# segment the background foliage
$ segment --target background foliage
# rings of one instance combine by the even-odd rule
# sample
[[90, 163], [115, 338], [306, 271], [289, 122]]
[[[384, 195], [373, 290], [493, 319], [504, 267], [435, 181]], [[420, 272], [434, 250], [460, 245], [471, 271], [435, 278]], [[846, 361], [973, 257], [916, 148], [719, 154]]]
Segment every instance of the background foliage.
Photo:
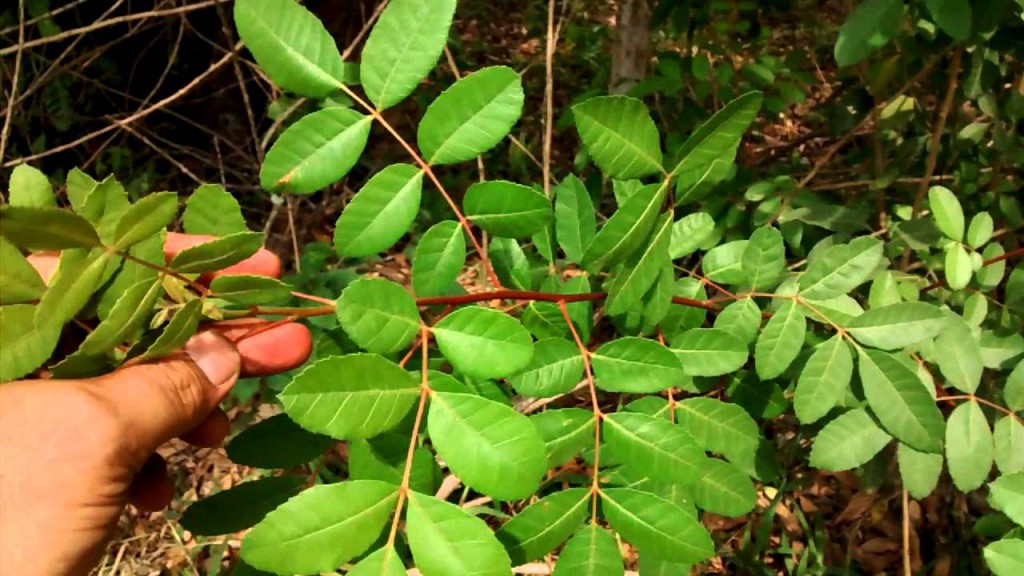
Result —
[[[1, 379], [36, 373], [80, 378], [172, 352], [205, 320], [256, 315], [308, 321], [317, 333], [316, 356], [298, 373], [241, 386], [235, 402], [273, 402], [285, 411], [241, 431], [226, 448], [234, 463], [266, 470], [191, 506], [180, 519], [193, 539], [246, 531], [237, 563], [232, 546], [219, 545], [233, 572], [399, 574], [414, 565], [424, 574], [566, 574], [797, 573], [1017, 573], [1024, 564], [1024, 424], [1024, 270], [1021, 266], [1022, 3], [1015, 0], [868, 0], [861, 2], [563, 2], [502, 5], [404, 0], [339, 8], [289, 0], [179, 3], [116, 16], [118, 7], [26, 1], [4, 11], [2, 60], [9, 79], [2, 145], [9, 204], [2, 211]], [[246, 258], [267, 241], [294, 255], [286, 282], [234, 275], [202, 285], [198, 276]], [[221, 237], [164, 262], [160, 247], [166, 227]], [[48, 288], [30, 270], [23, 251], [65, 249], [60, 269]], [[222, 557], [202, 551], [196, 560], [217, 573]], [[151, 193], [161, 187], [192, 192], [180, 216], [177, 193]]]

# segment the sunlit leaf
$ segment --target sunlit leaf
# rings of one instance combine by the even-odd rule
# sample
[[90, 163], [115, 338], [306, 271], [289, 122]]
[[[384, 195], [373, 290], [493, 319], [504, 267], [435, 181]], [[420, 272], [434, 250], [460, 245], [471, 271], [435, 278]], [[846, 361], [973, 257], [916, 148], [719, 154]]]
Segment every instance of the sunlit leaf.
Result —
[[591, 500], [589, 490], [584, 488], [571, 488], [547, 496], [528, 506], [498, 530], [495, 535], [499, 541], [503, 543], [513, 563], [519, 565], [542, 558], [568, 539], [585, 520]]
[[175, 312], [170, 321], [158, 337], [146, 350], [140, 357], [140, 361], [157, 359], [173, 352], [183, 346], [187, 340], [194, 335], [202, 318], [202, 300], [196, 299], [185, 304]]
[[417, 246], [412, 264], [412, 286], [418, 297], [440, 296], [448, 293], [462, 270], [466, 257], [466, 240], [462, 229], [457, 221], [443, 221], [436, 224], [426, 231]]
[[420, 330], [420, 317], [415, 301], [402, 286], [383, 278], [362, 278], [346, 287], [337, 303], [336, 311], [341, 326], [357, 345], [370, 352], [389, 354], [407, 348]]
[[533, 356], [533, 341], [526, 329], [515, 319], [498, 310], [474, 306], [460, 309], [439, 321], [432, 329], [440, 350], [456, 369], [469, 375], [481, 378], [497, 378], [513, 374], [526, 366]]
[[989, 501], [993, 507], [999, 510], [1020, 526], [1024, 526], [1024, 472], [1004, 475], [989, 484]]
[[247, 230], [246, 222], [242, 214], [238, 201], [220, 185], [210, 184], [205, 184], [198, 187], [188, 199], [182, 218], [183, 226], [186, 233], [193, 234], [214, 235], [221, 236]]
[[638, 548], [641, 554], [648, 553], [670, 561], [689, 563], [701, 562], [714, 555], [714, 545], [706, 529], [695, 519], [673, 502], [651, 494], [632, 489], [616, 488], [601, 491], [604, 514], [611, 525], [627, 540]]
[[430, 496], [412, 492], [409, 496], [406, 532], [413, 558], [419, 571], [425, 576], [450, 576], [454, 575], [477, 576], [506, 576], [511, 573], [511, 562], [506, 552], [485, 522], [457, 506]]
[[1002, 474], [1013, 474], [1024, 470], [1024, 424], [1018, 419], [1010, 415], [1002, 417], [996, 421], [993, 434], [994, 442], [994, 456], [995, 462]]
[[529, 187], [506, 181], [497, 180], [473, 184], [466, 192], [463, 202], [465, 214], [472, 222], [494, 235], [511, 238], [527, 237], [537, 232], [552, 222], [554, 214], [550, 201], [543, 194]]
[[420, 150], [429, 164], [451, 164], [470, 160], [494, 147], [506, 136], [521, 114], [524, 98], [520, 77], [516, 71], [504, 66], [492, 66], [474, 72], [460, 79], [434, 100], [427, 109], [418, 127], [417, 138]]
[[304, 369], [279, 395], [286, 412], [305, 429], [340, 439], [370, 438], [391, 428], [399, 423], [415, 402], [420, 393], [420, 383], [396, 364], [376, 354], [353, 354], [345, 356], [333, 356], [322, 359]]
[[777, 311], [767, 323], [756, 344], [754, 357], [757, 374], [763, 380], [769, 380], [780, 376], [794, 360], [802, 348], [807, 328], [806, 319], [801, 309], [792, 301], [788, 301]]
[[346, 573], [349, 576], [406, 576], [407, 573], [398, 553], [392, 546], [387, 546], [376, 551], [362, 559], [356, 566]]
[[398, 494], [397, 487], [382, 482], [361, 480], [328, 485], [319, 485], [308, 489], [271, 512], [245, 536], [242, 546], [242, 558], [254, 567], [282, 574], [315, 573], [332, 571], [369, 549], [383, 530], [394, 509]]
[[876, 424], [865, 409], [856, 409], [847, 412], [828, 423], [818, 434], [814, 441], [810, 456], [810, 463], [814, 467], [832, 471], [841, 471], [858, 467], [866, 463], [885, 447], [893, 438]]
[[594, 206], [589, 192], [583, 182], [571, 173], [554, 188], [555, 198], [555, 218], [556, 238], [567, 259], [578, 263], [582, 261], [585, 252], [596, 234], [596, 219]]
[[256, 253], [263, 246], [264, 234], [256, 232], [239, 232], [196, 245], [181, 251], [171, 260], [169, 267], [180, 273], [201, 273], [218, 271], [247, 259]]
[[39, 274], [20, 251], [4, 237], [0, 235], [0, 260], [2, 264], [0, 268], [0, 305], [22, 304], [38, 300], [45, 291], [45, 286]]
[[337, 221], [333, 243], [340, 256], [353, 258], [371, 256], [388, 249], [408, 231], [419, 211], [422, 187], [423, 172], [414, 166], [406, 164], [392, 164], [375, 174], [352, 198]]
[[586, 410], [575, 408], [548, 410], [532, 415], [530, 419], [545, 443], [545, 451], [550, 469], [566, 463], [580, 453], [588, 446], [593, 447], [595, 418], [593, 414]]
[[170, 192], [162, 192], [145, 196], [123, 212], [116, 226], [113, 238], [113, 249], [118, 250], [123, 250], [148, 238], [166, 229], [176, 217], [178, 212], [178, 199], [177, 194]]
[[700, 479], [691, 487], [691, 494], [697, 506], [706, 511], [729, 517], [738, 517], [753, 511], [758, 495], [750, 478], [735, 466], [722, 460], [710, 458], [702, 466]]
[[992, 432], [978, 402], [964, 402], [955, 408], [950, 415], [946, 424], [945, 452], [949, 473], [958, 489], [964, 492], [969, 492], [981, 486], [987, 479], [994, 461], [994, 446]]
[[884, 428], [895, 437], [917, 450], [932, 453], [937, 452], [941, 449], [945, 428], [945, 422], [931, 395], [913, 371], [889, 353], [872, 350], [861, 350], [859, 354], [859, 372], [868, 404]]
[[731, 101], [694, 131], [684, 143], [678, 154], [680, 159], [671, 173], [677, 175], [711, 165], [713, 162], [738, 146], [744, 132], [753, 121], [761, 107], [762, 97], [761, 92], [748, 92]]
[[950, 190], [942, 186], [933, 186], [928, 191], [929, 204], [932, 210], [935, 221], [940, 230], [949, 238], [957, 242], [962, 241], [965, 227], [965, 218], [960, 202]]
[[291, 297], [291, 287], [276, 279], [264, 276], [246, 275], [225, 275], [214, 278], [210, 285], [211, 292], [217, 297], [238, 305], [254, 306], [286, 303]]
[[686, 374], [673, 352], [655, 341], [636, 337], [623, 337], [606, 343], [591, 354], [596, 385], [605, 391], [643, 393], [659, 392], [680, 384], [686, 380]]
[[2, 206], [0, 210], [0, 233], [14, 245], [26, 250], [63, 250], [69, 248], [87, 248], [101, 245], [95, 228], [85, 219], [71, 212], [57, 208], [28, 207], [18, 206]]
[[728, 332], [717, 329], [696, 328], [682, 333], [671, 340], [670, 345], [679, 360], [684, 372], [691, 376], [716, 376], [736, 371], [746, 363], [748, 356], [748, 348], [742, 341]]
[[595, 524], [589, 524], [577, 532], [570, 540], [560, 553], [553, 572], [553, 576], [621, 576], [625, 573], [618, 544], [612, 534], [608, 531]]
[[817, 347], [807, 361], [798, 380], [793, 399], [795, 412], [801, 423], [808, 424], [815, 422], [823, 417], [843, 399], [850, 385], [853, 371], [853, 361], [849, 346], [840, 335], [836, 335]]
[[662, 171], [662, 154], [658, 131], [645, 105], [639, 100], [624, 96], [600, 96], [573, 106], [572, 111], [581, 140], [596, 164], [607, 177], [626, 180], [647, 176]]
[[520, 371], [508, 378], [509, 383], [523, 396], [550, 397], [569, 392], [582, 379], [584, 368], [584, 361], [576, 344], [563, 338], [550, 338], [537, 341], [535, 351], [530, 363]]
[[747, 240], [737, 240], [717, 246], [706, 253], [701, 263], [704, 274], [708, 279], [722, 284], [739, 285], [746, 282], [746, 275], [743, 269], [743, 257], [749, 243]]
[[655, 226], [660, 208], [665, 196], [666, 188], [661, 185], [650, 185], [643, 188], [630, 198], [628, 202], [618, 209], [600, 229], [590, 244], [585, 247], [582, 266], [591, 272], [595, 272], [623, 261], [641, 247]]
[[916, 499], [923, 499], [932, 493], [938, 484], [943, 467], [944, 458], [942, 454], [927, 453], [917, 451], [903, 443], [899, 443], [897, 452], [900, 474], [904, 485], [912, 497]]
[[368, 98], [380, 109], [386, 109], [398, 103], [411, 93], [435, 66], [448, 39], [448, 35], [456, 5], [456, 0], [439, 0], [428, 3], [417, 0], [392, 0], [381, 14], [365, 43], [360, 64], [360, 80]]
[[432, 396], [427, 427], [437, 453], [463, 482], [478, 491], [500, 500], [510, 500], [524, 498], [535, 492], [547, 468], [543, 441], [528, 418], [507, 406], [470, 394], [435, 392]]
[[43, 172], [27, 164], [20, 164], [11, 171], [9, 178], [9, 201], [11, 206], [36, 207], [57, 207], [51, 183]]
[[752, 458], [758, 449], [760, 438], [758, 426], [751, 416], [740, 406], [711, 398], [696, 397], [679, 401], [676, 406], [676, 413], [678, 425], [688, 432], [703, 450], [723, 455], [731, 461], [740, 462]]
[[934, 342], [938, 352], [934, 360], [942, 374], [951, 385], [968, 394], [973, 394], [980, 384], [983, 370], [981, 347], [979, 342], [966, 322], [958, 317], [951, 317]]
[[1024, 570], [1024, 539], [1004, 539], [988, 544], [983, 551], [985, 561], [995, 576], [1015, 576]]
[[846, 329], [853, 337], [863, 344], [874, 347], [889, 350], [899, 349], [937, 336], [948, 324], [947, 316], [935, 305], [922, 302], [904, 302], [870, 310], [849, 322]]
[[339, 180], [346, 175], [357, 162], [366, 144], [372, 121], [371, 117], [362, 115], [350, 109], [338, 107], [328, 107], [306, 115], [290, 126], [279, 136], [267, 153], [260, 172], [260, 185], [269, 191], [299, 194], [310, 194]]
[[664, 419], [638, 413], [619, 412], [605, 416], [603, 429], [606, 441], [616, 457], [632, 470], [653, 480], [686, 485], [692, 485], [698, 480], [708, 459], [696, 442], [681, 428]]
[[869, 236], [862, 236], [846, 244], [835, 245], [810, 258], [806, 272], [800, 278], [799, 283], [801, 296], [813, 300], [827, 300], [847, 293], [866, 281], [882, 261], [883, 245], [881, 241]]
[[46, 361], [54, 351], [60, 336], [61, 325], [48, 323], [36, 324], [34, 320], [37, 306], [26, 304], [0, 306], [0, 382], [6, 382], [20, 378], [32, 372]]
[[953, 290], [960, 290], [966, 287], [969, 283], [973, 274], [973, 270], [970, 256], [962, 244], [955, 244], [947, 250], [945, 257], [945, 275], [948, 287]]
[[705, 212], [695, 212], [685, 216], [673, 224], [672, 232], [669, 249], [670, 256], [673, 260], [682, 258], [696, 251], [714, 232], [715, 222], [711, 215]]
[[291, 0], [241, 0], [235, 3], [234, 17], [239, 36], [253, 55], [262, 70], [279, 86], [294, 93], [311, 98], [322, 98], [336, 90], [344, 76], [344, 65], [335, 42], [318, 18], [301, 5]]
[[607, 286], [606, 312], [611, 315], [619, 315], [631, 309], [640, 308], [644, 296], [658, 279], [663, 268], [669, 264], [668, 248], [672, 223], [670, 215], [666, 213], [660, 218], [660, 223], [656, 224], [654, 233], [640, 253], [617, 272]]
[[741, 259], [741, 265], [745, 279], [745, 283], [755, 290], [763, 290], [773, 288], [786, 276], [785, 248], [782, 235], [777, 229], [770, 227], [763, 227], [757, 229], [750, 237]]

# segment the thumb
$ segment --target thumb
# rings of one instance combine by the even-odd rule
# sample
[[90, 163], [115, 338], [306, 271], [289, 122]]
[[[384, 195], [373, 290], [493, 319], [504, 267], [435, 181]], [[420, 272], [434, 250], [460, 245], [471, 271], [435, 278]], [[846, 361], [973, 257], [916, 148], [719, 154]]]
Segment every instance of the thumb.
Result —
[[191, 430], [201, 423], [228, 393], [239, 377], [241, 361], [237, 349], [227, 340], [215, 332], [204, 332], [193, 337], [178, 354], [155, 363], [131, 366], [96, 379], [96, 391], [114, 407], [132, 449], [132, 459], [141, 464], [160, 445]]

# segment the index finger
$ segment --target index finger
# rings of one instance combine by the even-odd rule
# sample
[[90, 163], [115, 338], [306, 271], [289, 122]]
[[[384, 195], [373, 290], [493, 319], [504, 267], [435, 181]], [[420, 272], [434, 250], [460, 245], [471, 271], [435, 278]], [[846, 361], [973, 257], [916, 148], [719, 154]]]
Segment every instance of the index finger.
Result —
[[[277, 256], [265, 248], [261, 248], [257, 253], [245, 260], [209, 275], [210, 278], [226, 275], [253, 275], [279, 278], [281, 274], [281, 261]], [[184, 250], [216, 239], [216, 236], [204, 235], [197, 235], [168, 232], [165, 242], [164, 249], [165, 256], [168, 262], [176, 255]]]

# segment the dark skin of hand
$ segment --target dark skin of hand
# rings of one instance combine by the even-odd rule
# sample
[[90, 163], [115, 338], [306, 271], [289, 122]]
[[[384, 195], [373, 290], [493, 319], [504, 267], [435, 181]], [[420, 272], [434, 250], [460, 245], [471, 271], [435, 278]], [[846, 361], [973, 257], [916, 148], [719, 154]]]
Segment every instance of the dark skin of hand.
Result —
[[[286, 323], [243, 339], [266, 321], [244, 320], [207, 325], [178, 352], [157, 362], [127, 367], [97, 378], [77, 380], [26, 380], [0, 385], [0, 574], [17, 574], [22, 576], [85, 575], [97, 564], [125, 505], [129, 503], [143, 510], [158, 510], [169, 505], [174, 493], [164, 460], [155, 453], [158, 447], [176, 437], [200, 447], [221, 445], [229, 430], [228, 416], [218, 407], [239, 377], [264, 376], [286, 371], [302, 364], [311, 352], [311, 337], [305, 326]], [[262, 250], [248, 260], [215, 274], [280, 275], [280, 260], [268, 251]], [[169, 233], [165, 247], [168, 258], [186, 248], [211, 238]], [[47, 282], [57, 267], [58, 254], [36, 254], [29, 259]]]

